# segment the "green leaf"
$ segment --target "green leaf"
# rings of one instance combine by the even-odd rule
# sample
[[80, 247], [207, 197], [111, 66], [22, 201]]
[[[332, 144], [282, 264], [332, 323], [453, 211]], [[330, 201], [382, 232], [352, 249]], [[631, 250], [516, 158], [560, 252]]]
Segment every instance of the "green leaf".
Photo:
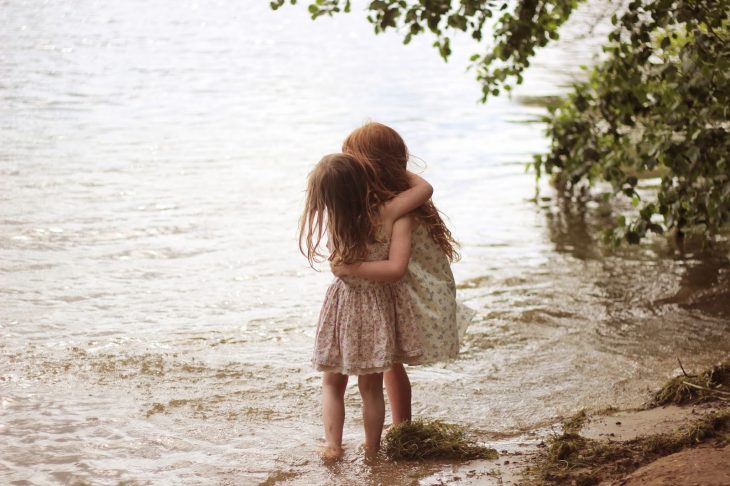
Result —
[[[630, 198], [633, 209], [642, 203], [636, 190], [643, 177], [662, 177], [658, 188], [642, 188], [643, 208], [617, 221], [618, 231], [607, 221], [606, 241], [638, 243], [648, 230], [657, 234], [666, 229], [691, 227], [711, 238], [730, 226], [730, 128], [730, 57], [728, 53], [730, 0], [630, 0], [625, 11], [611, 15], [612, 28], [602, 49], [604, 55], [593, 67], [579, 66], [588, 72], [587, 79], [574, 82], [563, 100], [549, 103], [543, 119], [550, 145], [534, 163], [536, 178], [548, 176], [568, 200], [588, 200], [594, 183], [604, 180], [613, 190], [605, 196], [609, 205], [615, 198], [623, 211], [623, 196]], [[464, 31], [471, 38], [492, 47], [486, 52], [468, 57], [485, 101], [520, 84], [538, 49], [557, 39], [561, 28], [581, 2], [574, 0], [531, 0], [487, 2], [471, 0], [370, 0], [367, 4], [367, 17], [376, 34], [397, 28], [406, 43], [427, 30], [433, 35], [433, 46], [445, 61], [451, 56], [451, 35]], [[307, 9], [313, 18], [350, 11], [350, 0], [313, 0]], [[276, 10], [288, 0], [270, 0], [269, 5]], [[657, 212], [664, 218], [664, 227], [651, 221]]]

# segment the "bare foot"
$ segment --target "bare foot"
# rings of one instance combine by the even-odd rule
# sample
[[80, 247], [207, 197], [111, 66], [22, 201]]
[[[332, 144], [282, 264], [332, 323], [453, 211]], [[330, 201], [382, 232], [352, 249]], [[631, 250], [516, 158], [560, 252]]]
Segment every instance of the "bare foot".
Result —
[[373, 447], [366, 445], [368, 444], [363, 443], [361, 447], [363, 452], [366, 457], [376, 457], [380, 449], [379, 444], [377, 447]]
[[335, 461], [341, 459], [343, 455], [343, 451], [342, 447], [330, 446], [323, 445], [318, 448], [319, 454], [322, 460], [326, 462]]

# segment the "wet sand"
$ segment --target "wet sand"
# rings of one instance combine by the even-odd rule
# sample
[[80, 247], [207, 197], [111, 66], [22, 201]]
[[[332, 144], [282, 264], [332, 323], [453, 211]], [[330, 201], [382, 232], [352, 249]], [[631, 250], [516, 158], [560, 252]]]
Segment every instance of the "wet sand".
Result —
[[690, 449], [665, 457], [639, 469], [627, 477], [613, 483], [617, 486], [673, 486], [677, 485], [696, 486], [726, 486], [730, 484], [730, 444], [723, 447], [705, 445]]
[[[660, 458], [621, 478], [601, 482], [602, 485], [622, 486], [629, 485], [666, 485], [727, 486], [730, 482], [730, 432], [724, 431], [717, 437], [694, 448], [689, 448]], [[526, 470], [535, 465], [539, 453], [545, 446], [545, 441], [550, 434], [560, 432], [562, 428], [559, 422], [551, 426], [522, 437], [517, 441], [492, 443], [502, 447], [499, 460], [491, 461], [472, 461], [452, 466], [420, 480], [417, 484], [433, 486], [445, 484], [454, 485], [518, 485], [531, 480]], [[640, 437], [673, 432], [717, 410], [719, 404], [707, 404], [695, 406], [669, 406], [643, 410], [618, 410], [606, 412], [589, 412], [589, 420], [581, 430], [580, 435], [590, 439], [610, 441], [627, 441]]]

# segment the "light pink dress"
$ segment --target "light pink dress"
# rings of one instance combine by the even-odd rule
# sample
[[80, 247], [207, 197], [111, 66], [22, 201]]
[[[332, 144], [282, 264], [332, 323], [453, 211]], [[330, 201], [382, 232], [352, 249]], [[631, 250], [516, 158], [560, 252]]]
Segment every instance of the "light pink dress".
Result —
[[[395, 283], [377, 282], [355, 277], [334, 278], [327, 291], [319, 318], [312, 361], [316, 370], [333, 372], [349, 375], [359, 375], [386, 371], [395, 363], [416, 363], [424, 352], [408, 289], [403, 280]], [[373, 244], [366, 261], [384, 260], [388, 258], [389, 242]]]

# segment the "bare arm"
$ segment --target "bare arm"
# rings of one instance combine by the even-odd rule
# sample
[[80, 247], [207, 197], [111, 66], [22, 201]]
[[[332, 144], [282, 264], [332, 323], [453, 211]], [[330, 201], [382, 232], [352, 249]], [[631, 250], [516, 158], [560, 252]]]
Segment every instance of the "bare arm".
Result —
[[376, 281], [395, 282], [401, 279], [407, 271], [411, 250], [412, 218], [408, 215], [397, 220], [393, 225], [388, 259], [379, 261], [363, 262], [345, 265], [331, 265], [332, 272], [338, 277], [347, 276], [353, 276]]
[[381, 213], [384, 223], [393, 222], [409, 213], [413, 210], [424, 204], [433, 195], [433, 187], [423, 178], [411, 172], [407, 172], [410, 188], [402, 192], [384, 204]]

